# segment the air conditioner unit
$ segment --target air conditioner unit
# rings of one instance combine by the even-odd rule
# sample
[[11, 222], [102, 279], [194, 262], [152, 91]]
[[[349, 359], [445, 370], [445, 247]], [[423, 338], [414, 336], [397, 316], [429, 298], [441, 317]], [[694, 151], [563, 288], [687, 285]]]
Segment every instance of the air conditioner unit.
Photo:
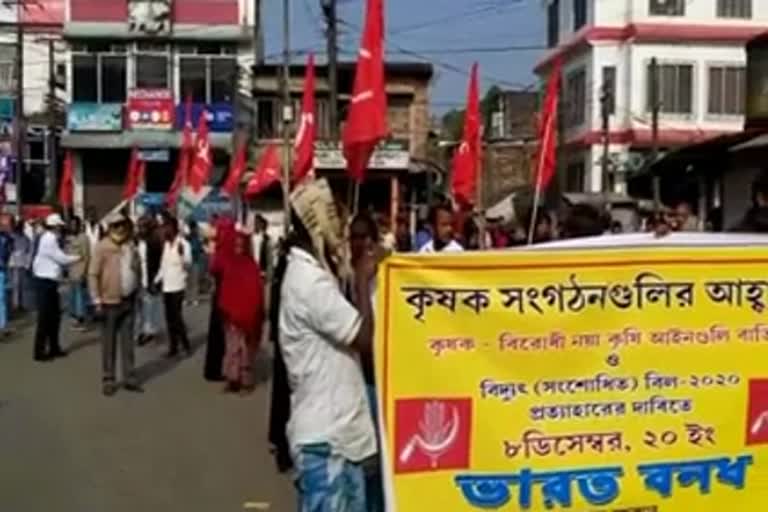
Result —
[[655, 14], [666, 15], [677, 15], [681, 14], [680, 9], [681, 5], [680, 0], [650, 0], [651, 13]]

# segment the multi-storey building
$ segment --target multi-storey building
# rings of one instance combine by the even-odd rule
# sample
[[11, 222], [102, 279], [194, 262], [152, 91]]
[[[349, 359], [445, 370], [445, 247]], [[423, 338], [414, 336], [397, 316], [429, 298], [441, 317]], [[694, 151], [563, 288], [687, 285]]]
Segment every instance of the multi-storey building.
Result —
[[248, 92], [249, 67], [252, 62], [254, 2], [242, 0], [68, 0], [64, 35], [68, 43], [68, 90], [70, 102], [66, 130], [61, 143], [74, 154], [75, 208], [78, 212], [90, 206], [103, 213], [119, 203], [131, 149], [139, 148], [139, 158], [146, 162], [145, 191], [159, 193], [167, 191], [173, 179], [181, 141], [185, 99], [191, 98], [194, 124], [204, 110], [208, 112], [214, 161], [213, 181], [218, 180], [226, 172], [232, 145], [236, 99], [242, 91]]
[[[547, 0], [549, 50], [535, 69], [542, 78], [547, 77], [556, 59], [560, 57], [563, 67], [560, 149], [564, 188], [573, 191], [603, 191], [602, 171], [604, 134], [603, 113], [608, 115], [608, 188], [621, 192], [627, 175], [645, 168], [652, 144], [653, 82], [657, 83], [659, 116], [658, 145], [661, 152], [717, 135], [742, 130], [743, 124], [746, 83], [745, 42], [768, 28], [768, 0]], [[651, 63], [654, 57], [658, 64], [655, 81]]]
[[[394, 219], [404, 204], [426, 203], [430, 183], [443, 179], [442, 175], [436, 176], [431, 166], [427, 165], [430, 128], [429, 93], [433, 71], [432, 64], [409, 62], [386, 62], [385, 67], [390, 137], [378, 147], [372, 156], [367, 177], [360, 190], [359, 206], [363, 209], [370, 209]], [[316, 173], [328, 179], [337, 196], [346, 201], [349, 181], [346, 176], [346, 163], [339, 141], [334, 139], [329, 107], [330, 101], [327, 65], [317, 65], [316, 100], [316, 115], [317, 137], [314, 162]], [[255, 66], [253, 83], [256, 115], [249, 128], [258, 153], [265, 145], [280, 141], [282, 125], [283, 101], [280, 89], [281, 66], [272, 64]], [[338, 111], [342, 126], [347, 113], [354, 83], [355, 63], [342, 61], [338, 67]], [[290, 90], [296, 119], [299, 113], [306, 69], [304, 65], [293, 65], [290, 69]], [[258, 210], [276, 212], [276, 219], [280, 218], [282, 210], [279, 187], [274, 187], [258, 200]]]
[[[23, 81], [24, 113], [26, 121], [25, 146], [22, 177], [22, 199], [25, 204], [40, 203], [51, 189], [50, 175], [51, 165], [55, 160], [56, 145], [65, 77], [65, 56], [61, 39], [65, 10], [65, 0], [19, 0], [0, 3], [0, 105], [0, 155], [4, 164], [15, 161], [16, 147], [14, 143], [17, 108], [17, 60], [18, 56], [17, 29], [21, 28], [23, 32], [23, 58], [24, 66]], [[9, 171], [5, 184], [5, 201], [13, 204], [16, 200], [16, 183], [13, 173]], [[15, 165], [9, 165], [7, 170], [14, 169]]]

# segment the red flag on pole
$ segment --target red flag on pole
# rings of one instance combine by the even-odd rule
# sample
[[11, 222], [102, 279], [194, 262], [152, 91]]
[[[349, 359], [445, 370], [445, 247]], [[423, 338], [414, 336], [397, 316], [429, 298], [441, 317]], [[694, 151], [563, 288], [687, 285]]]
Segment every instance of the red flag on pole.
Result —
[[316, 137], [315, 108], [315, 67], [314, 54], [310, 53], [307, 64], [304, 86], [300, 123], [296, 137], [294, 151], [294, 166], [292, 179], [294, 183], [299, 183], [312, 172], [314, 161], [314, 149]]
[[464, 206], [474, 204], [480, 163], [481, 150], [480, 129], [479, 88], [478, 77], [478, 65], [476, 62], [472, 68], [468, 91], [467, 104], [464, 120], [464, 128], [462, 141], [455, 153], [452, 164], [452, 191], [455, 201]]
[[556, 152], [559, 94], [562, 72], [561, 63], [558, 58], [554, 64], [548, 83], [539, 125], [539, 146], [536, 161], [536, 168], [534, 176], [537, 195], [548, 188], [556, 171]]
[[181, 146], [175, 176], [167, 196], [167, 203], [170, 208], [174, 207], [183, 188], [188, 178], [187, 174], [189, 170], [191, 148], [193, 143], [192, 137], [191, 96], [187, 96], [185, 104], [185, 121], [183, 129]]
[[241, 140], [237, 147], [236, 152], [231, 162], [229, 173], [226, 181], [222, 187], [222, 191], [226, 192], [228, 195], [233, 196], [236, 194], [246, 168], [247, 152], [247, 145], [245, 140]]
[[211, 151], [209, 141], [209, 133], [206, 113], [204, 110], [200, 116], [193, 152], [191, 159], [191, 165], [189, 173], [189, 185], [195, 193], [199, 192], [201, 188], [207, 184], [212, 166]]
[[385, 88], [384, 59], [384, 9], [383, 0], [367, 0], [366, 19], [357, 64], [353, 93], [343, 133], [343, 145], [349, 176], [362, 183], [371, 156], [377, 144], [389, 134], [387, 118], [387, 100]]
[[67, 208], [72, 207], [73, 203], [74, 190], [73, 167], [73, 155], [71, 150], [67, 150], [66, 153], [63, 165], [63, 170], [61, 180], [59, 186], [58, 198], [61, 206]]
[[259, 163], [258, 169], [254, 173], [246, 188], [245, 197], [251, 197], [259, 194], [271, 185], [280, 181], [282, 169], [282, 165], [280, 159], [278, 144], [270, 144], [265, 150]]
[[138, 176], [142, 162], [139, 161], [138, 149], [135, 146], [132, 150], [125, 181], [122, 197], [127, 200], [131, 199], [137, 194], [140, 185]]

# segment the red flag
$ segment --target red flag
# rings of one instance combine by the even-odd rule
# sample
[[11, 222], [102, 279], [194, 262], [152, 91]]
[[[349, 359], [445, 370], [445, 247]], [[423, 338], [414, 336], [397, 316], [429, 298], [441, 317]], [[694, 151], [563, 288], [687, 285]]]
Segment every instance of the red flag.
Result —
[[315, 67], [314, 56], [311, 52], [308, 58], [304, 87], [300, 123], [295, 142], [294, 154], [293, 183], [299, 183], [312, 171], [314, 160], [314, 149], [316, 137], [315, 108]]
[[201, 188], [207, 184], [212, 166], [211, 151], [209, 140], [209, 135], [206, 112], [202, 111], [198, 125], [197, 134], [191, 157], [191, 165], [189, 173], [189, 185], [195, 193], [199, 192]]
[[536, 159], [535, 186], [538, 193], [546, 190], [556, 172], [556, 153], [557, 131], [558, 108], [559, 92], [562, 72], [561, 63], [558, 58], [554, 64], [547, 86], [539, 128], [539, 146]]
[[138, 149], [134, 147], [132, 150], [127, 172], [126, 179], [122, 195], [123, 199], [132, 199], [138, 192], [140, 184], [138, 175], [141, 171], [140, 167], [143, 162], [139, 161]]
[[481, 151], [480, 128], [479, 90], [478, 75], [478, 64], [474, 63], [469, 84], [467, 103], [464, 120], [464, 128], [462, 141], [454, 156], [452, 164], [452, 192], [455, 200], [460, 204], [466, 206], [474, 203], [476, 190], [477, 179], [479, 172]]
[[182, 140], [177, 167], [173, 181], [167, 196], [167, 202], [169, 207], [174, 207], [178, 199], [178, 197], [188, 177], [188, 175], [192, 142], [191, 96], [187, 96], [185, 104], [185, 121], [183, 129]]
[[280, 181], [282, 166], [279, 153], [279, 149], [277, 144], [270, 144], [265, 150], [259, 163], [259, 167], [254, 173], [246, 188], [245, 196], [249, 197], [257, 195], [273, 184]]
[[74, 188], [73, 177], [73, 155], [71, 151], [67, 149], [63, 165], [63, 170], [61, 180], [59, 186], [59, 191], [58, 196], [60, 205], [66, 208], [72, 207], [73, 203]]
[[367, 0], [366, 19], [358, 59], [353, 94], [344, 128], [343, 137], [344, 155], [347, 161], [347, 170], [351, 177], [359, 182], [363, 181], [370, 158], [379, 142], [388, 136], [387, 101], [385, 87], [383, 38], [384, 34], [384, 0]]
[[221, 189], [229, 195], [233, 196], [236, 194], [246, 168], [247, 152], [246, 141], [242, 140], [238, 145], [236, 152], [231, 162], [231, 164], [227, 179]]

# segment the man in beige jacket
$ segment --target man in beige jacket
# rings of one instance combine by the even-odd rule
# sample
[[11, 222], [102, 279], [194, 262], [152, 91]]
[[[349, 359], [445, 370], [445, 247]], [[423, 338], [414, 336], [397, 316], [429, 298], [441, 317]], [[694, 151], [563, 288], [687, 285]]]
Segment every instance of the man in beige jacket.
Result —
[[131, 234], [131, 222], [123, 213], [116, 213], [107, 219], [108, 235], [96, 245], [89, 270], [89, 285], [92, 298], [96, 311], [104, 316], [104, 329], [102, 345], [103, 385], [104, 396], [111, 396], [117, 391], [115, 374], [116, 350], [120, 347], [122, 374], [125, 390], [136, 392], [143, 392], [135, 375], [134, 362], [134, 341], [133, 331], [136, 296], [141, 280], [141, 265]]

